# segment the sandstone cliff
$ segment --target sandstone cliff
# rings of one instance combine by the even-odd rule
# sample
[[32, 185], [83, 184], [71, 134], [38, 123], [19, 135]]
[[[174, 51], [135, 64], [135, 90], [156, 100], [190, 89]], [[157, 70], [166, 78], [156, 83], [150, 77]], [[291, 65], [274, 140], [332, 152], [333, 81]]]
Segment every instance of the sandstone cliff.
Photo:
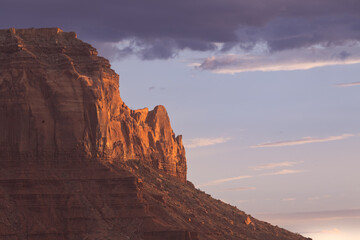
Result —
[[47, 29], [18, 29], [0, 30], [0, 240], [7, 240], [165, 240], [276, 240], [305, 240], [302, 236], [257, 220], [234, 207], [212, 198], [186, 181], [186, 164], [185, 153], [180, 136], [176, 137], [171, 128], [169, 118], [164, 107], [158, 105], [152, 112], [147, 109], [131, 110], [120, 99], [118, 75], [111, 69], [108, 60], [98, 56], [96, 50], [89, 45], [77, 39], [75, 33], [66, 33], [57, 28]]
[[123, 161], [139, 159], [150, 162], [154, 167], [186, 181], [186, 166], [185, 151], [181, 140], [181, 136], [175, 137], [166, 110], [162, 105], [149, 112], [147, 108], [140, 110], [132, 110], [127, 107], [120, 97], [119, 90], [119, 77], [110, 67], [108, 60], [98, 56], [96, 50], [88, 44], [78, 40], [75, 33], [66, 33], [56, 27], [51, 29], [0, 30], [0, 151], [2, 156], [15, 159], [19, 157], [52, 159], [75, 158], [96, 158], [111, 161], [118, 159]]

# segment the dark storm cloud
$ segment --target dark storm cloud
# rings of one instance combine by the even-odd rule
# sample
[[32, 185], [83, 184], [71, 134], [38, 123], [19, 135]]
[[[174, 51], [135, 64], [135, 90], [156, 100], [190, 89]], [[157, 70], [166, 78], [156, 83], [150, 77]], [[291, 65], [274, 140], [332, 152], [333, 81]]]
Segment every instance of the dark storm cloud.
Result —
[[359, 17], [351, 15], [337, 15], [335, 16], [326, 16], [309, 18], [289, 17], [279, 17], [272, 21], [261, 27], [244, 27], [237, 30], [237, 35], [239, 36], [239, 40], [249, 44], [260, 40], [266, 41], [271, 51], [278, 51], [310, 46], [321, 43], [326, 46], [336, 45], [340, 45], [348, 41], [360, 39]]
[[[240, 0], [183, 0], [179, 1], [167, 0], [79, 0], [75, 1], [63, 0], [2, 0], [0, 8], [0, 28], [19, 27], [49, 27], [58, 26], [67, 31], [76, 31], [81, 39], [99, 44], [114, 43], [124, 40], [131, 40], [132, 44], [121, 49], [122, 51], [113, 54], [121, 57], [130, 54], [140, 55], [143, 59], [166, 58], [175, 57], [180, 50], [187, 49], [198, 51], [207, 51], [216, 49], [215, 43], [224, 43], [222, 51], [227, 51], [235, 47], [243, 49], [250, 49], [259, 41], [266, 42], [272, 52], [309, 46], [316, 44], [337, 44], [360, 39], [360, 1], [356, 0]], [[107, 48], [111, 53], [116, 48]]]
[[343, 60], [344, 60], [351, 56], [352, 55], [348, 52], [346, 51], [342, 51], [336, 56], [338, 57]]

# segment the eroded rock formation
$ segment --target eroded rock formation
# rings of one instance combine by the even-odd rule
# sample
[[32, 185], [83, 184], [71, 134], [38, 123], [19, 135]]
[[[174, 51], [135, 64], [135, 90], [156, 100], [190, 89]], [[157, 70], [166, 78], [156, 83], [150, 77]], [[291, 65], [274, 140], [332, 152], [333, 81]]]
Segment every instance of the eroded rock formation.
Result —
[[132, 110], [127, 107], [120, 97], [119, 90], [119, 77], [110, 67], [108, 60], [98, 56], [96, 49], [78, 39], [75, 33], [67, 33], [57, 28], [49, 29], [13, 29], [0, 31], [0, 151], [2, 156], [14, 159], [19, 157], [55, 159], [70, 158], [96, 158], [110, 160], [141, 160], [150, 162], [154, 167], [186, 181], [186, 166], [185, 151], [181, 140], [181, 136], [175, 137], [166, 110], [162, 105], [149, 112], [147, 108], [140, 110]]
[[77, 39], [75, 33], [66, 33], [57, 28], [47, 29], [18, 29], [0, 30], [0, 240], [7, 240], [169, 240], [305, 240], [302, 236], [254, 219], [245, 213], [198, 190], [186, 178], [186, 164], [185, 153], [180, 136], [176, 137], [171, 128], [169, 118], [164, 107], [160, 106], [151, 111], [129, 109], [120, 98], [118, 75], [111, 69], [108, 60], [98, 56], [96, 50], [89, 45]]

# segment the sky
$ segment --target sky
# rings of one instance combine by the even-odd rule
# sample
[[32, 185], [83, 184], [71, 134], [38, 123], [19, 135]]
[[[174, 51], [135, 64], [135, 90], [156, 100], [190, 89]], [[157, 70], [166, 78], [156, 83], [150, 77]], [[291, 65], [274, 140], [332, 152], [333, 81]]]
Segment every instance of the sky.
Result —
[[198, 188], [258, 218], [318, 240], [358, 240], [360, 236], [360, 179], [359, 175], [360, 137], [359, 121], [360, 115], [360, 0], [212, 0], [183, 1], [163, 0], [106, 0], [102, 1], [88, 0], [71, 1], [67, 0], [1, 0], [0, 15], [0, 28], [60, 27], [65, 31], [76, 31], [79, 38], [94, 45], [101, 55], [110, 59], [114, 70], [120, 75], [120, 95], [130, 108], [153, 107], [160, 104], [166, 106], [175, 133], [183, 135], [188, 164], [188, 178]]

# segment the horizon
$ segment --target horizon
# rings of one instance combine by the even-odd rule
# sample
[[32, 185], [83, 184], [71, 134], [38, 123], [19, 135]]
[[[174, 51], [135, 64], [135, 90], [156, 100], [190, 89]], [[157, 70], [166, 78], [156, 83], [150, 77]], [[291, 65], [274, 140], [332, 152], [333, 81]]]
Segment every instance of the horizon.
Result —
[[55, 1], [50, 4], [40, 0], [29, 3], [25, 1], [5, 1], [0, 13], [0, 28], [58, 27], [67, 32], [75, 31], [80, 39], [93, 45], [101, 55], [109, 59], [113, 69], [120, 75], [120, 96], [131, 109], [153, 108], [157, 105], [164, 105], [168, 112], [175, 135], [183, 135], [188, 165], [188, 180], [213, 197], [235, 206], [258, 219], [317, 240], [357, 240], [360, 236], [360, 183], [358, 174], [360, 134], [358, 123], [360, 119], [360, 34], [360, 2], [333, 0], [305, 1], [301, 2], [274, 0], [268, 4], [263, 0], [256, 4], [251, 1], [216, 0], [192, 2], [186, 1], [171, 4], [162, 0], [151, 2], [109, 1], [103, 4], [90, 0], [86, 6], [79, 2]]

